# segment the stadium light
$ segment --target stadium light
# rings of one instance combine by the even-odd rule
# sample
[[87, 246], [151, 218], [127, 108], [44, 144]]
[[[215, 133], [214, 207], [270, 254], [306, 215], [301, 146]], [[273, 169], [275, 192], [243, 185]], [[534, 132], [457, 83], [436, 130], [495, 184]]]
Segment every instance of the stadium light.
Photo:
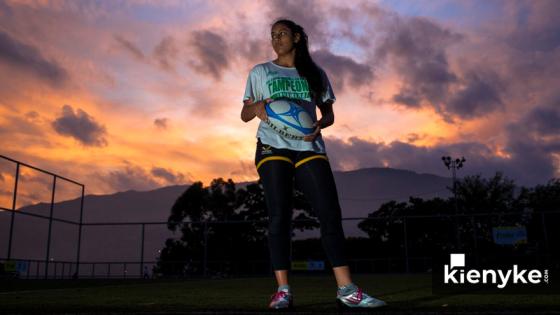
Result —
[[[457, 195], [456, 186], [457, 188], [456, 181], [456, 170], [462, 168], [466, 160], [464, 157], [453, 159], [449, 156], [442, 156], [442, 160], [445, 166], [452, 171], [453, 189], [452, 187], [454, 198], [455, 214], [458, 215], [458, 206]], [[460, 231], [457, 227], [456, 235], [457, 241], [457, 246], [461, 249]]]
[[456, 183], [456, 170], [462, 168], [464, 163], [467, 161], [464, 157], [461, 157], [461, 159], [457, 158], [453, 160], [450, 156], [442, 156], [442, 158], [441, 158], [444, 163], [446, 167], [452, 171], [453, 183], [453, 191], [455, 195]]

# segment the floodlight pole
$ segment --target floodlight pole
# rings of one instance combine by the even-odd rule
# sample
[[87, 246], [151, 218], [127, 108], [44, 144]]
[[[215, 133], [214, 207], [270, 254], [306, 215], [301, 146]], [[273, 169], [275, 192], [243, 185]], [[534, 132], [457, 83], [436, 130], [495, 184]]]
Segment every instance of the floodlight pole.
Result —
[[[460, 160], [459, 158], [453, 159], [449, 156], [442, 156], [442, 160], [447, 168], [451, 170], [452, 172], [453, 188], [455, 215], [456, 222], [458, 223], [458, 207], [457, 192], [456, 188], [457, 188], [456, 170], [462, 167], [464, 162], [466, 162], [466, 160], [463, 156]], [[462, 247], [459, 226], [457, 223], [456, 235], [457, 245], [458, 249]]]

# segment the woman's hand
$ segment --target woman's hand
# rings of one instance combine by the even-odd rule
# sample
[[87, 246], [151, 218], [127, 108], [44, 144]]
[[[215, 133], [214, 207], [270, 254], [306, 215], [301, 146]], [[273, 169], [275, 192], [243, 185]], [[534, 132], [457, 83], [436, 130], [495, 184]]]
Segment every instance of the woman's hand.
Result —
[[244, 101], [244, 106], [248, 108], [252, 111], [252, 117], [248, 120], [250, 120], [256, 116], [263, 121], [267, 122], [268, 120], [268, 116], [266, 112], [265, 105], [265, 104], [269, 103], [273, 101], [273, 99], [269, 98], [256, 102], [253, 103], [253, 98], [248, 99]]
[[321, 129], [322, 123], [321, 125], [321, 120], [317, 121], [313, 124], [314, 129], [313, 133], [309, 134], [304, 136], [303, 140], [306, 141], [310, 142], [315, 141], [316, 138], [320, 135]]
[[313, 124], [314, 130], [311, 134], [304, 136], [304, 141], [313, 141], [320, 135], [321, 129], [328, 127], [334, 123], [334, 113], [332, 107], [333, 101], [330, 100], [324, 103], [319, 106], [321, 113], [321, 118]]

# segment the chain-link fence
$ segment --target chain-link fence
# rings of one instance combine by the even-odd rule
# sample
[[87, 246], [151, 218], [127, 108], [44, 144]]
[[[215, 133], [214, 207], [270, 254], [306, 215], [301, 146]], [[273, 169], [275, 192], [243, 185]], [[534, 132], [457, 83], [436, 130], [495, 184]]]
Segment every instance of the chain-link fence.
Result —
[[[0, 207], [0, 249], [7, 254], [0, 258], [0, 274], [25, 279], [116, 278], [187, 277], [222, 277], [272, 274], [266, 235], [268, 222], [264, 220], [256, 221], [206, 221], [178, 223], [179, 233], [170, 232], [167, 222], [116, 222], [90, 223], [82, 222], [84, 185], [8, 158], [1, 157], [15, 163], [15, 184], [11, 207]], [[518, 262], [548, 263], [558, 260], [559, 233], [560, 211], [545, 209], [548, 211], [530, 211], [511, 213], [491, 213], [401, 216], [358, 218], [343, 218], [344, 231], [359, 231], [361, 236], [347, 237], [346, 246], [350, 269], [356, 273], [387, 272], [391, 273], [414, 272], [429, 272], [432, 267], [432, 256], [442, 252], [459, 251], [468, 253], [477, 264], [500, 257], [510, 257]], [[322, 247], [319, 228], [292, 232], [291, 255], [294, 272], [328, 273], [330, 268]], [[22, 167], [30, 168], [52, 177], [52, 188], [50, 202], [43, 205], [47, 215], [16, 210], [19, 175]], [[80, 215], [73, 218], [53, 216], [57, 187], [63, 181], [78, 186], [81, 197], [75, 199], [74, 212]], [[168, 249], [174, 244], [181, 244], [185, 247], [162, 259], [162, 250]]]
[[[560, 234], [554, 224], [560, 222], [560, 211], [548, 211], [528, 214], [498, 213], [482, 213], [470, 215], [413, 216], [343, 219], [345, 229], [366, 224], [375, 225], [374, 234], [361, 237], [348, 237], [346, 243], [351, 271], [358, 273], [387, 272], [391, 273], [414, 272], [430, 272], [434, 251], [456, 251], [467, 252], [477, 263], [507, 256], [517, 262], [548, 263], [559, 258], [551, 248], [557, 248]], [[267, 226], [267, 221], [222, 221], [218, 222], [182, 222], [193, 232], [192, 239], [201, 241], [195, 246], [191, 246], [187, 258], [175, 261], [171, 259], [161, 261], [155, 260], [166, 243], [160, 241], [156, 255], [146, 255], [146, 226], [157, 226], [162, 229], [167, 229], [167, 222], [109, 223], [83, 224], [85, 242], [82, 247], [91, 248], [87, 243], [87, 236], [92, 230], [110, 226], [114, 232], [123, 229], [139, 232], [138, 237], [127, 240], [117, 239], [110, 234], [102, 233], [110, 242], [101, 244], [101, 250], [118, 252], [125, 248], [131, 249], [119, 259], [108, 261], [70, 261], [26, 259], [0, 259], [4, 266], [11, 265], [11, 270], [17, 270], [20, 278], [30, 279], [41, 278], [57, 279], [82, 278], [150, 278], [158, 276], [193, 277], [222, 277], [271, 274], [272, 270], [268, 258], [268, 248], [265, 232], [258, 238], [252, 239], [235, 236], [226, 232], [235, 231], [242, 235], [244, 231], [252, 231]], [[291, 257], [293, 262], [321, 262], [323, 267], [311, 271], [300, 268], [294, 271], [320, 273], [329, 271], [329, 263], [324, 253], [319, 235], [319, 229], [307, 231], [308, 238], [292, 238]], [[459, 228], [460, 241], [455, 237]], [[135, 254], [137, 259], [129, 258]]]

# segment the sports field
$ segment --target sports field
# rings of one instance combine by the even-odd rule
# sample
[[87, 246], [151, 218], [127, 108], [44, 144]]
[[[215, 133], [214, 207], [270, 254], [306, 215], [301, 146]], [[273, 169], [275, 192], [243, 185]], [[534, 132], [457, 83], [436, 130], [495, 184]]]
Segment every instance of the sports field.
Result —
[[[266, 307], [269, 297], [276, 289], [272, 277], [260, 278], [173, 280], [38, 280], [3, 281], [0, 290], [0, 314], [59, 313], [89, 313], [104, 314], [127, 313], [145, 313], [176, 314], [194, 312], [250, 312], [267, 311]], [[560, 295], [470, 295], [436, 296], [431, 293], [431, 278], [429, 274], [407, 275], [398, 274], [385, 275], [354, 275], [353, 280], [371, 294], [388, 302], [388, 306], [374, 312], [388, 314], [409, 314], [451, 312], [483, 314], [488, 313], [525, 313], [545, 312], [560, 315]], [[295, 313], [336, 313], [334, 277], [326, 276], [305, 276], [293, 275], [290, 282], [294, 295]]]

